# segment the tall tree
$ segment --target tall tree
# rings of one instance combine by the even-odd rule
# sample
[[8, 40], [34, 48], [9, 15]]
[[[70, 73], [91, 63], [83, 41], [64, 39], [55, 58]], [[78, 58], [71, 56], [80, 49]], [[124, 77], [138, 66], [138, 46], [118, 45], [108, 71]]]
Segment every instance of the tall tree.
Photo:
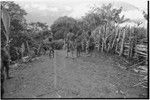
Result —
[[54, 35], [54, 38], [57, 39], [64, 39], [64, 38], [71, 28], [74, 34], [76, 34], [78, 30], [77, 21], [74, 19], [70, 17], [64, 16], [65, 17], [61, 17], [56, 20], [51, 26], [51, 30]]
[[10, 20], [11, 26], [10, 24], [11, 28], [10, 27], [11, 31], [11, 34], [14, 34], [19, 32], [20, 31], [24, 30], [26, 27], [26, 26], [25, 22], [26, 24], [25, 15], [27, 15], [26, 11], [23, 9], [17, 4], [12, 1], [2, 1], [1, 4], [9, 13], [10, 15]]
[[[27, 23], [26, 25], [25, 15], [27, 14], [25, 10], [24, 10], [17, 4], [11, 1], [4, 1], [0, 2], [2, 7], [9, 13], [10, 17], [10, 32], [9, 39], [13, 40], [12, 41], [10, 44], [10, 52], [11, 58], [14, 57], [15, 52], [14, 52], [13, 48], [14, 50], [14, 47], [21, 47], [21, 44], [26, 41], [30, 39], [29, 38], [24, 32], [26, 29], [26, 27]], [[3, 31], [3, 26], [2, 29]]]
[[36, 33], [36, 32], [48, 30], [48, 25], [46, 23], [38, 22], [32, 22], [28, 24], [28, 28], [31, 32], [32, 33]]

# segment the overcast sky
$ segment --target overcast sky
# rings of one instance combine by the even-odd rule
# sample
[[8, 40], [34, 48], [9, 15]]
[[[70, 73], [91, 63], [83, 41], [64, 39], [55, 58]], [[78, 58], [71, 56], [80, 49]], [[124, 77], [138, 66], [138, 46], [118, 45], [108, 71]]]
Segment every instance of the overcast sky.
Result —
[[[125, 15], [125, 17], [133, 19], [140, 19], [144, 17], [140, 11], [142, 10], [146, 11], [147, 9], [147, 0], [13, 0], [11, 1], [15, 1], [15, 3], [17, 3], [23, 8], [27, 11], [28, 15], [27, 14], [27, 19], [31, 21], [36, 21], [40, 20], [44, 22], [50, 22], [47, 24], [52, 24], [53, 21], [51, 20], [56, 20], [58, 17], [63, 16], [70, 16], [76, 18], [80, 18], [80, 17], [85, 15], [85, 13], [87, 13], [92, 5], [94, 4], [101, 5], [102, 3], [115, 2], [120, 1], [117, 3], [117, 7], [118, 5], [122, 5], [124, 6], [126, 10], [125, 10], [121, 13]], [[137, 7], [138, 9], [138, 10], [136, 9]]]
[[[72, 3], [72, 4], [75, 3], [82, 4], [80, 3], [90, 2], [91, 3], [101, 1], [99, 2], [103, 1], [101, 2], [112, 1], [121, 1], [129, 3], [139, 8], [143, 9], [147, 9], [147, 0], [14, 0], [12, 1], [23, 2], [21, 1], [26, 2], [24, 1], [28, 2], [32, 2], [35, 3], [33, 2], [40, 3], [44, 4], [43, 3], [45, 4], [48, 3], [48, 4], [50, 3], [54, 4], [52, 3], [57, 3], [61, 5], [64, 5]], [[11, 0], [7, 0], [5, 1], [9, 1]]]

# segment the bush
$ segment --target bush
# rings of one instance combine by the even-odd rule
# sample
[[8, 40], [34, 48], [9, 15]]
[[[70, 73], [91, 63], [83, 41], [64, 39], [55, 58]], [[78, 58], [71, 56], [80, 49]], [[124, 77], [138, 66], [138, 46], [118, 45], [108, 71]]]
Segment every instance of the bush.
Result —
[[10, 49], [10, 56], [12, 61], [14, 61], [18, 59], [21, 59], [21, 51], [18, 56], [17, 52], [15, 48], [11, 46]]
[[64, 42], [61, 38], [60, 40], [58, 40], [54, 41], [54, 49], [59, 50], [63, 48]]

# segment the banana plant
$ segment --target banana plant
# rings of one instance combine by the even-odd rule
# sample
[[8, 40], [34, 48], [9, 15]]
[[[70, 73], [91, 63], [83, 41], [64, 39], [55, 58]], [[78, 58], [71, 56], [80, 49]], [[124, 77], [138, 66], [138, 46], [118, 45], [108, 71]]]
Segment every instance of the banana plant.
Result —
[[10, 17], [8, 11], [4, 8], [2, 7], [4, 6], [1, 6], [1, 10], [0, 10], [2, 15], [0, 16], [2, 24], [3, 24], [4, 28], [5, 31], [3, 31], [5, 35], [6, 39], [6, 42], [3, 42], [7, 44], [3, 47], [8, 49], [5, 50], [7, 51], [9, 56], [8, 55], [9, 59], [10, 62], [10, 49], [9, 51], [10, 43], [12, 41], [9, 40], [10, 28]]

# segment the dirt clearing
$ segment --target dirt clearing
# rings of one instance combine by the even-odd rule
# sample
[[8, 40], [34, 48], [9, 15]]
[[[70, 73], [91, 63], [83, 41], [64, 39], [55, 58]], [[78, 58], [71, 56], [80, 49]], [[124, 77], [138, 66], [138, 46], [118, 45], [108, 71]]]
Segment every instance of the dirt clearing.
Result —
[[42, 56], [38, 59], [32, 62], [27, 64], [23, 64], [18, 67], [11, 68], [11, 72], [10, 73], [13, 78], [5, 81], [5, 87], [4, 85], [5, 91], [4, 98], [137, 98], [141, 97], [141, 94], [147, 92], [141, 88], [133, 88], [133, 85], [139, 81], [140, 77], [137, 75], [119, 67], [114, 59], [114, 58], [109, 55], [100, 54], [99, 56], [94, 56], [87, 57], [83, 56], [78, 58], [73, 59], [71, 58], [66, 58], [66, 52], [64, 51], [55, 51], [55, 58], [51, 59], [47, 56]]

